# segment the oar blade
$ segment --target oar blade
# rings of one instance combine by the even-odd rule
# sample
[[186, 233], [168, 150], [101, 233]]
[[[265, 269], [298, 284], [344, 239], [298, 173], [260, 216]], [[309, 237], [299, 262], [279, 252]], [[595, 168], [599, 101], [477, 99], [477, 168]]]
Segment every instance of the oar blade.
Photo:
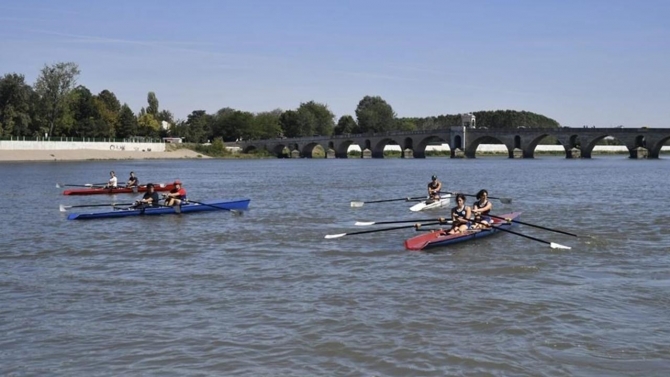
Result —
[[351, 207], [360, 207], [364, 206], [365, 203], [361, 201], [352, 201], [350, 204]]
[[60, 183], [56, 183], [56, 188], [62, 188], [62, 184]]
[[571, 248], [572, 247], [568, 246], [552, 242], [550, 242], [550, 247], [554, 249], [561, 249], [570, 250]]
[[510, 204], [512, 203], [512, 199], [510, 198], [500, 198], [499, 200], [504, 204]]
[[327, 235], [323, 238], [327, 239], [331, 239], [343, 237], [344, 236], [348, 234], [346, 233], [342, 233], [338, 234], [333, 234]]
[[61, 204], [60, 203], [59, 210], [61, 212], [66, 212], [68, 208], [72, 208], [69, 206], [65, 206]]
[[373, 225], [376, 223], [374, 222], [364, 222], [358, 221], [353, 225], [358, 226], [368, 226]]

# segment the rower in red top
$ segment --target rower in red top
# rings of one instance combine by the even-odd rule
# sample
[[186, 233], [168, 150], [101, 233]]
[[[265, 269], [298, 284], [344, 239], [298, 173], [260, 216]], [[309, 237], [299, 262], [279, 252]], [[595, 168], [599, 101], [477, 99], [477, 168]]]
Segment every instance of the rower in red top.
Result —
[[186, 195], [187, 195], [186, 191], [182, 186], [181, 182], [178, 179], [173, 182], [174, 187], [168, 194], [164, 194], [165, 202], [164, 206], [177, 206], [181, 205], [182, 201], [186, 201]]

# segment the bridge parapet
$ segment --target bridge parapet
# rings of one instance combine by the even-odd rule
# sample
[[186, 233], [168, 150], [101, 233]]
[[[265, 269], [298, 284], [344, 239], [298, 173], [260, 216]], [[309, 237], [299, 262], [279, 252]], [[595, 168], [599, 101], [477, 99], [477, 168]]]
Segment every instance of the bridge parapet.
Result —
[[456, 157], [455, 150], [462, 150], [467, 158], [474, 158], [479, 144], [504, 144], [508, 150], [509, 157], [513, 159], [515, 150], [521, 150], [522, 158], [533, 158], [535, 149], [540, 142], [548, 136], [553, 136], [564, 147], [566, 158], [572, 158], [574, 148], [579, 149], [581, 158], [590, 158], [593, 149], [599, 141], [607, 137], [614, 137], [627, 147], [631, 157], [636, 156], [638, 148], [648, 149], [648, 158], [658, 158], [661, 148], [670, 138], [670, 129], [626, 128], [572, 128], [568, 127], [556, 128], [529, 128], [495, 129], [453, 127], [449, 129], [440, 129], [416, 131], [397, 131], [381, 133], [355, 134], [293, 138], [282, 138], [242, 141], [235, 144], [245, 152], [254, 149], [265, 149], [279, 156], [284, 147], [293, 151], [297, 150], [301, 157], [312, 157], [311, 149], [321, 145], [328, 157], [328, 151], [334, 151], [335, 158], [346, 158], [349, 145], [359, 145], [362, 150], [370, 150], [372, 158], [382, 158], [385, 145], [398, 144], [402, 151], [411, 150], [414, 158], [425, 158], [426, 147], [433, 143], [448, 144], [452, 152], [452, 157]]

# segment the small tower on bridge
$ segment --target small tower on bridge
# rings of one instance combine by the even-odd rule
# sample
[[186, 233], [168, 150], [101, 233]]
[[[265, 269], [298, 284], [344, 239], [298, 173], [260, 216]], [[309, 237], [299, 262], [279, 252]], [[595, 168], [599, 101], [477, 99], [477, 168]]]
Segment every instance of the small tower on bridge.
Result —
[[465, 114], [461, 114], [462, 126], [465, 128], [476, 128], [476, 118], [473, 114], [469, 113]]
[[452, 158], [457, 157], [464, 157], [463, 151], [466, 144], [466, 137], [467, 129], [471, 129], [476, 128], [476, 119], [474, 115], [470, 113], [461, 114], [461, 126], [451, 127], [451, 134], [452, 134], [450, 143], [451, 155]]

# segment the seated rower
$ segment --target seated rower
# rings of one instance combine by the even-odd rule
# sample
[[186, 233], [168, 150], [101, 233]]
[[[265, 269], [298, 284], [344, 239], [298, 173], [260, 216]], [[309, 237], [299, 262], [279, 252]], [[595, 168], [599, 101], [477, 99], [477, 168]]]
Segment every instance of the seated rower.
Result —
[[182, 186], [180, 180], [175, 180], [173, 184], [174, 188], [167, 194], [164, 194], [165, 201], [164, 206], [177, 206], [181, 205], [182, 201], [186, 201], [186, 195], [187, 195], [186, 191]]
[[107, 189], [117, 188], [118, 184], [118, 180], [116, 176], [114, 171], [110, 171], [110, 178], [104, 188]]
[[143, 196], [141, 200], [136, 201], [131, 208], [136, 208], [159, 207], [160, 205], [159, 201], [160, 199], [158, 194], [155, 190], [154, 184], [148, 183], [146, 186], [147, 190]]
[[483, 189], [476, 194], [477, 201], [473, 205], [472, 209], [472, 213], [474, 216], [474, 221], [473, 228], [483, 229], [490, 227], [491, 219], [488, 215], [492, 208], [492, 204], [488, 199], [488, 194], [487, 190]]
[[442, 187], [442, 183], [438, 180], [436, 175], [433, 175], [431, 179], [431, 183], [430, 181], [427, 186], [429, 199], [436, 200], [440, 200], [440, 191]]
[[126, 183], [126, 186], [127, 188], [136, 187], [139, 185], [139, 181], [134, 172], [131, 171], [130, 173], [130, 177], [128, 179]]
[[471, 216], [471, 208], [465, 205], [466, 200], [464, 194], [456, 194], [456, 200], [457, 206], [452, 208], [451, 212], [452, 224], [452, 228], [448, 232], [448, 234], [455, 234], [464, 232], [468, 230], [471, 224], [469, 220]]

